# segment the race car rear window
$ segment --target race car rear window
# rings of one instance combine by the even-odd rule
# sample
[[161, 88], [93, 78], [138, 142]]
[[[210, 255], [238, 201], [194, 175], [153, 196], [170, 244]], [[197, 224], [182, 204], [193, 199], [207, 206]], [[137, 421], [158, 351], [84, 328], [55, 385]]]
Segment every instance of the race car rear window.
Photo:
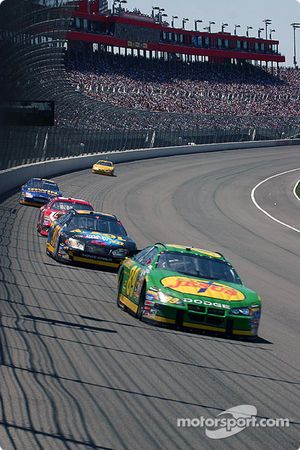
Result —
[[204, 257], [192, 254], [173, 252], [165, 252], [160, 255], [157, 268], [169, 270], [183, 274], [207, 279], [220, 280], [240, 284], [242, 284], [239, 277], [231, 265], [224, 261]]
[[92, 206], [86, 204], [67, 202], [61, 201], [57, 201], [53, 203], [52, 209], [59, 211], [68, 211], [71, 209], [79, 210], [84, 211], [93, 211], [93, 210]]
[[128, 236], [124, 228], [121, 223], [114, 219], [107, 218], [98, 216], [99, 217], [85, 215], [81, 216], [76, 214], [71, 220], [70, 225], [72, 227], [84, 230], [102, 232], [100, 233], [112, 234], [118, 236]]

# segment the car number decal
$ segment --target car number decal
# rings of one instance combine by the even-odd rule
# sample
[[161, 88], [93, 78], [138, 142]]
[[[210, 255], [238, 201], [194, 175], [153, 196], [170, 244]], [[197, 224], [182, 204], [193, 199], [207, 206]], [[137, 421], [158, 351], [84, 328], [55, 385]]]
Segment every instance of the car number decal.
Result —
[[138, 266], [135, 266], [130, 270], [128, 279], [126, 285], [126, 294], [128, 297], [132, 297], [134, 292], [135, 285], [139, 274], [140, 270]]

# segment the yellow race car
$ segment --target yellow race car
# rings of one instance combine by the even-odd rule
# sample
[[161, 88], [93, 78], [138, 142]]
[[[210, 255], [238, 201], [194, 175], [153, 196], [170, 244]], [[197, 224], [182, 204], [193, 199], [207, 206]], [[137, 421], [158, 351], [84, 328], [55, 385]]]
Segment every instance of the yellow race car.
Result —
[[93, 165], [92, 170], [93, 173], [109, 175], [113, 176], [114, 174], [115, 167], [113, 163], [111, 161], [105, 160], [99, 160], [98, 162]]

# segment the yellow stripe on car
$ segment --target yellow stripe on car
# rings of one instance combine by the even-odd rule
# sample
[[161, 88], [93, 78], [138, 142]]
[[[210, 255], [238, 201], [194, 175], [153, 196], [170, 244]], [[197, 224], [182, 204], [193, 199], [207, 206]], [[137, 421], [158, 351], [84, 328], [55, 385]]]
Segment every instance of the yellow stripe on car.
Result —
[[138, 309], [138, 305], [136, 304], [132, 301], [122, 294], [119, 294], [119, 301], [128, 308], [135, 313], [136, 313]]
[[[161, 323], [175, 324], [175, 319], [170, 319], [159, 316], [155, 316], [155, 318], [152, 318], [150, 319]], [[147, 317], [146, 318], [147, 320]]]
[[76, 256], [73, 256], [73, 261], [84, 262], [91, 264], [93, 264], [110, 267], [114, 268], [118, 268], [120, 264], [119, 263], [115, 263], [103, 261], [98, 261], [93, 259]]
[[205, 325], [196, 324], [188, 322], [183, 322], [183, 326], [191, 328], [196, 328], [205, 330], [214, 331], [224, 332], [227, 330], [224, 328], [222, 328]]
[[241, 330], [234, 330], [233, 329], [232, 334], [237, 335], [249, 336], [253, 336], [253, 333], [251, 331]]

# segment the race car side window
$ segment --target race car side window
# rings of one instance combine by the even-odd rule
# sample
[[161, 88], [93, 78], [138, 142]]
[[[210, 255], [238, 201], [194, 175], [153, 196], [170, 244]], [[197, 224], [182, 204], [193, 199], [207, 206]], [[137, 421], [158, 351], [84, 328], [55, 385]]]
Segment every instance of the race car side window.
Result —
[[141, 259], [140, 257], [139, 263], [143, 265], [148, 265], [152, 263], [156, 257], [157, 253], [157, 251], [156, 247], [149, 247], [148, 250], [149, 248], [148, 252], [145, 253]]
[[134, 260], [141, 264], [142, 264], [142, 262], [144, 258], [149, 252], [153, 247], [146, 247], [146, 248], [139, 252], [134, 258]]
[[68, 215], [64, 215], [60, 217], [56, 220], [56, 224], [58, 224], [62, 226], [63, 225], [68, 221], [69, 217]]

